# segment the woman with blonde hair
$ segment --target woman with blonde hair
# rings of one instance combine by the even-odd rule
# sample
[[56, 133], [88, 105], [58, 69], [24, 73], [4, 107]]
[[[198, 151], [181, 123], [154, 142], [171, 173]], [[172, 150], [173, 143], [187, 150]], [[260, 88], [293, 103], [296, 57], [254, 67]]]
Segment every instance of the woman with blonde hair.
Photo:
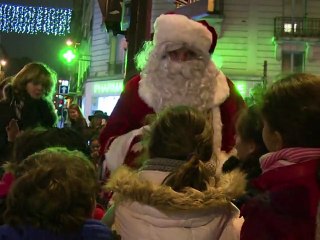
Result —
[[0, 102], [0, 155], [4, 156], [7, 152], [7, 147], [9, 142], [13, 142], [18, 133], [22, 130], [39, 126], [48, 127], [54, 126], [57, 118], [52, 101], [52, 96], [54, 92], [57, 79], [56, 73], [45, 64], [37, 62], [33, 62], [28, 64], [27, 64], [14, 76], [9, 84], [7, 84], [4, 90], [4, 97]]

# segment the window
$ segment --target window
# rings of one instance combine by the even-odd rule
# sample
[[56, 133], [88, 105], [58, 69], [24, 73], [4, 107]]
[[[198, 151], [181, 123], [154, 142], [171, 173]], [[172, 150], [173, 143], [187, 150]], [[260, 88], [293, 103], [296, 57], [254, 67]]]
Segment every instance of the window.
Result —
[[120, 96], [107, 96], [103, 97], [98, 97], [97, 102], [98, 100], [97, 109], [101, 110], [105, 112], [110, 116]]
[[286, 73], [294, 73], [303, 72], [304, 68], [304, 52], [289, 52], [283, 51], [282, 54], [282, 71]]
[[287, 33], [295, 33], [297, 30], [297, 23], [292, 23], [294, 24], [290, 23], [284, 23], [284, 32]]
[[123, 74], [125, 69], [126, 48], [126, 41], [124, 36], [119, 34], [116, 36], [110, 35], [110, 49], [108, 73], [111, 75]]

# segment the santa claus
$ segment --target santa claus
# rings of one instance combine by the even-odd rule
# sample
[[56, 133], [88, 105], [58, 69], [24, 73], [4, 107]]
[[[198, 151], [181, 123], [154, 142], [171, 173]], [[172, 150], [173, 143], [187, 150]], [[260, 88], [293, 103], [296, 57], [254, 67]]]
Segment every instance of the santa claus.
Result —
[[195, 107], [207, 113], [214, 129], [214, 153], [219, 157], [222, 152], [229, 152], [235, 144], [234, 136], [235, 132], [234, 125], [236, 114], [244, 105], [243, 100], [236, 90], [233, 84], [215, 65], [210, 56], [213, 52], [217, 41], [217, 35], [214, 29], [204, 21], [198, 22], [180, 14], [160, 15], [156, 20], [154, 26], [154, 37], [148, 52], [146, 64], [142, 68], [141, 74], [136, 76], [129, 80], [106, 125], [100, 136], [102, 151], [105, 155], [104, 167], [113, 170], [123, 164], [134, 166], [134, 158], [139, 151], [136, 143], [143, 132], [146, 115], [156, 113], [169, 106], [186, 105]]

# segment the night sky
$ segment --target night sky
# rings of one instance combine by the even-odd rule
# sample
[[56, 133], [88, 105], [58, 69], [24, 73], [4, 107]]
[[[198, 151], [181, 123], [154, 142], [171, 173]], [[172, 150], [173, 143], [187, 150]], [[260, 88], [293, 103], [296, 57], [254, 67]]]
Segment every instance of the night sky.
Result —
[[[58, 54], [60, 50], [65, 44], [66, 36], [57, 36], [41, 34], [34, 35], [24, 34], [10, 33], [6, 33], [0, 32], [1, 39], [1, 43], [10, 59], [15, 59], [15, 66], [18, 60], [19, 63], [26, 61], [30, 59], [34, 61], [40, 61], [46, 63], [61, 75], [65, 75], [65, 67], [61, 63], [58, 58]], [[32, 6], [42, 6], [60, 8], [72, 8], [72, 0], [0, 0], [0, 3], [5, 3], [17, 5]], [[8, 74], [14, 74], [15, 71], [17, 71], [16, 67], [10, 66], [9, 60], [7, 68], [9, 72]]]

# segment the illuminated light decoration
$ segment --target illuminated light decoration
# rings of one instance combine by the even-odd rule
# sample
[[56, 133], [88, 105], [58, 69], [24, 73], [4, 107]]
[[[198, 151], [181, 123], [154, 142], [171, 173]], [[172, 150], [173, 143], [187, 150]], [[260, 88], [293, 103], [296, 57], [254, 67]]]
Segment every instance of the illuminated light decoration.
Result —
[[247, 93], [247, 86], [246, 82], [238, 81], [234, 81], [234, 85], [235, 83], [236, 88], [240, 94], [243, 98], [246, 97]]
[[93, 88], [93, 93], [97, 95], [108, 94], [119, 94], [122, 92], [123, 88], [123, 81], [121, 80], [107, 80], [109, 81], [99, 82], [95, 82]]
[[213, 13], [214, 11], [214, 0], [208, 0], [207, 7], [207, 11]]
[[4, 4], [0, 4], [0, 31], [8, 33], [11, 32], [29, 34], [36, 34], [43, 33], [49, 35], [57, 35], [61, 36], [70, 33], [70, 27], [72, 11], [71, 9], [53, 8], [41, 7], [23, 6], [19, 6]]
[[72, 61], [76, 56], [72, 50], [68, 50], [67, 52], [63, 54], [63, 56], [66, 60], [68, 63], [72, 62]]
[[77, 52], [75, 48], [71, 47], [66, 47], [60, 50], [59, 57], [61, 61], [65, 64], [70, 65], [74, 64], [77, 61], [74, 61], [78, 58], [77, 56]]
[[143, 48], [140, 52], [136, 54], [135, 58], [137, 69], [141, 70], [142, 69], [146, 66], [148, 58], [148, 57], [153, 50], [154, 48], [153, 42], [151, 41], [145, 41]]

